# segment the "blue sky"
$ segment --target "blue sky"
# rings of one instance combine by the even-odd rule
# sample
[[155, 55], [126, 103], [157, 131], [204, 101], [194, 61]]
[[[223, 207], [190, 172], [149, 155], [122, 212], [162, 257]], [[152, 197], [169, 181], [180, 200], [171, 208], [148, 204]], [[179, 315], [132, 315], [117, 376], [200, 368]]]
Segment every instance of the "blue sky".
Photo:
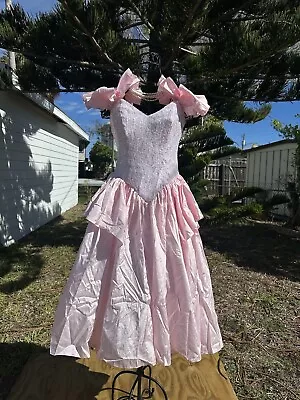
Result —
[[[277, 132], [272, 128], [271, 123], [273, 119], [277, 119], [285, 123], [295, 123], [300, 122], [293, 116], [300, 112], [300, 101], [296, 102], [273, 103], [270, 115], [262, 121], [254, 124], [242, 124], [225, 122], [225, 127], [229, 136], [241, 147], [242, 134], [245, 134], [246, 140], [246, 147], [251, 147], [252, 144], [263, 144], [275, 141], [280, 138]], [[83, 129], [88, 130], [94, 125], [95, 121], [100, 120], [100, 113], [96, 110], [87, 111], [84, 106], [82, 100], [82, 94], [78, 93], [61, 93], [56, 103], [57, 106], [80, 125]], [[24, 7], [26, 11], [33, 14], [40, 11], [49, 11], [55, 4], [56, 0], [19, 0], [18, 2]], [[0, 0], [0, 7], [3, 8], [5, 4], [5, 0]]]

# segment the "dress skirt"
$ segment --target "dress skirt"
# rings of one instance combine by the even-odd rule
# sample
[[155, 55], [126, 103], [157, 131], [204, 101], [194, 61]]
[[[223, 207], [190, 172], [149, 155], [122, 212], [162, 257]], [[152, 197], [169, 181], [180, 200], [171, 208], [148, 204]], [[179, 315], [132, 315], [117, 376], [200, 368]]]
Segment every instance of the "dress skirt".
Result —
[[172, 353], [179, 353], [192, 362], [200, 361], [202, 354], [217, 353], [222, 347], [222, 340], [215, 311], [210, 275], [199, 232], [198, 220], [203, 217], [188, 186], [179, 174], [175, 179], [161, 189], [152, 201], [146, 201], [130, 186], [120, 178], [110, 178], [96, 193], [87, 207], [85, 215], [89, 223], [70, 275], [59, 302], [52, 330], [50, 351], [52, 355], [65, 355], [89, 359], [91, 347], [95, 348], [99, 358], [117, 367], [128, 368], [157, 364], [170, 365]]

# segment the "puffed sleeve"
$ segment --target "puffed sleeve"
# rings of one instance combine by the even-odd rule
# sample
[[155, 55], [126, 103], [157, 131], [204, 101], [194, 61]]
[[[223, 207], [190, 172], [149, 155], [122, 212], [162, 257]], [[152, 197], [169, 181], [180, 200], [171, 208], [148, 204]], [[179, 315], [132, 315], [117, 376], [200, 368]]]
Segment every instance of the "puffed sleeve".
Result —
[[85, 93], [83, 96], [83, 100], [85, 104], [88, 109], [92, 108], [101, 109], [111, 110], [114, 104], [119, 100], [124, 98], [131, 103], [140, 104], [141, 100], [139, 96], [135, 92], [139, 90], [140, 79], [132, 73], [130, 69], [127, 69], [123, 74], [120, 79], [117, 88], [101, 87], [93, 92]]
[[202, 116], [206, 115], [210, 107], [209, 106], [206, 97], [203, 95], [195, 95], [188, 89], [184, 85], [180, 84], [178, 88], [174, 81], [170, 77], [166, 78], [162, 75], [158, 83], [157, 98], [161, 104], [167, 104], [171, 101], [178, 102], [181, 106], [186, 116], [191, 116], [195, 117]]
[[206, 97], [203, 95], [196, 95], [192, 93], [192, 92], [183, 85], [179, 85], [180, 96], [178, 100], [180, 103], [183, 109], [186, 116], [194, 116], [192, 117], [204, 116], [206, 115], [210, 107], [208, 104]]
[[100, 88], [92, 92], [86, 93], [83, 96], [83, 100], [87, 108], [87, 109], [96, 108], [94, 109], [110, 110], [115, 102], [116, 98], [115, 92], [115, 88], [100, 87]]

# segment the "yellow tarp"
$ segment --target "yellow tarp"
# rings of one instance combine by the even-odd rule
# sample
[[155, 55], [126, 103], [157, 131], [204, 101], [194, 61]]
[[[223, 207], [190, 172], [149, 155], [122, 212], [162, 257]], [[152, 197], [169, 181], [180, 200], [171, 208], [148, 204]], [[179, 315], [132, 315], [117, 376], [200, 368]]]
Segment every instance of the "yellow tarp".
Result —
[[[111, 387], [113, 378], [120, 370], [96, 359], [93, 351], [90, 359], [82, 359], [78, 360], [68, 357], [53, 357], [44, 353], [29, 360], [11, 392], [7, 400], [111, 400], [111, 391], [106, 389]], [[180, 356], [174, 354], [171, 367], [156, 366], [152, 368], [152, 376], [159, 381], [166, 391], [170, 400], [238, 400], [226, 375], [222, 363], [220, 367], [221, 375], [218, 369], [218, 355], [204, 356], [200, 363], [191, 364]], [[117, 387], [124, 390], [130, 389], [133, 378], [127, 375], [122, 375], [117, 382]], [[154, 391], [153, 400], [160, 400], [164, 397], [157, 386], [153, 385]], [[122, 395], [119, 391], [116, 398]]]

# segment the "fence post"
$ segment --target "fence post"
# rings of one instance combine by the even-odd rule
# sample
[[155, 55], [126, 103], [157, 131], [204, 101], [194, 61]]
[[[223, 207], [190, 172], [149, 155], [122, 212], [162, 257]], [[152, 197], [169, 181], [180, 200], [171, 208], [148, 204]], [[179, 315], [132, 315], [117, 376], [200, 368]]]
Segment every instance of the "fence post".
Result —
[[226, 165], [222, 164], [219, 167], [219, 177], [218, 192], [219, 196], [222, 196], [224, 194], [225, 178], [225, 166]]

